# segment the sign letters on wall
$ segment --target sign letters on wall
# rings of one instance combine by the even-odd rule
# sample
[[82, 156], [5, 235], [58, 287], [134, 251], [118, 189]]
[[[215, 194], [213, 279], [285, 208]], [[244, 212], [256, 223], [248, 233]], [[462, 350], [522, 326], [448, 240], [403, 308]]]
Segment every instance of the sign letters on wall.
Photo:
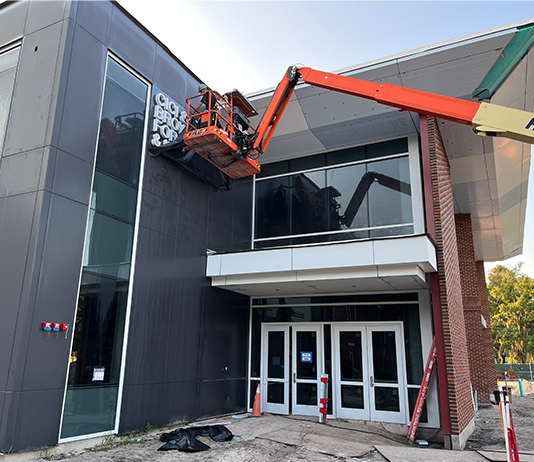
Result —
[[154, 95], [154, 105], [152, 127], [152, 136], [150, 142], [152, 146], [157, 147], [164, 146], [177, 140], [179, 136], [184, 130], [186, 126], [186, 121], [187, 113], [182, 107], [169, 97], [165, 95], [162, 91], [157, 91]]

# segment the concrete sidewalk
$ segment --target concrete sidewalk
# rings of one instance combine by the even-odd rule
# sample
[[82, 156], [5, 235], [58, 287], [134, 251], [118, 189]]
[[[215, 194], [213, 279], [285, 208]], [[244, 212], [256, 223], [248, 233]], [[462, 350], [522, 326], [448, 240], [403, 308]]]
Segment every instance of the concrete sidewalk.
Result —
[[[227, 417], [199, 422], [181, 427], [200, 426], [217, 423], [225, 425], [235, 435], [232, 442], [217, 443], [208, 438], [199, 438], [210, 447], [209, 451], [190, 453], [175, 451], [157, 451], [163, 444], [159, 439], [161, 434], [180, 427], [176, 425], [169, 429], [158, 429], [139, 437], [134, 435], [116, 438], [105, 446], [89, 447], [97, 443], [85, 440], [63, 445], [43, 451], [0, 456], [0, 462], [11, 462], [57, 460], [68, 458], [73, 462], [129, 462], [150, 460], [156, 462], [176, 461], [199, 462], [209, 461], [224, 462], [280, 462], [285, 461], [330, 462], [334, 459], [376, 462], [459, 462], [469, 462], [506, 461], [506, 454], [502, 451], [451, 451], [440, 449], [438, 445], [422, 448], [408, 445], [406, 439], [387, 432], [387, 423], [381, 428], [358, 421], [328, 420], [326, 424], [319, 424], [316, 417], [312, 418], [265, 414], [260, 417], [233, 418]], [[534, 462], [534, 456], [522, 456], [520, 462]]]

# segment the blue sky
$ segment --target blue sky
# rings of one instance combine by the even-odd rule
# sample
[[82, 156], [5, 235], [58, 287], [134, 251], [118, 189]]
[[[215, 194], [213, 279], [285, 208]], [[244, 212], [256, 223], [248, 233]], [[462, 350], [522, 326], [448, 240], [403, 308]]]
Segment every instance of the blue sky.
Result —
[[[222, 92], [237, 88], [246, 93], [273, 87], [280, 81], [287, 67], [297, 63], [327, 71], [332, 71], [522, 20], [534, 17], [534, 2], [450, 1], [443, 2], [363, 1], [235, 1], [117, 0], [158, 38], [200, 78], [211, 87]], [[534, 231], [534, 172], [531, 167], [531, 175], [523, 255], [500, 263], [510, 267], [518, 261], [525, 261], [524, 271], [534, 278], [534, 244], [530, 237]], [[493, 267], [494, 263], [486, 264], [487, 269]]]

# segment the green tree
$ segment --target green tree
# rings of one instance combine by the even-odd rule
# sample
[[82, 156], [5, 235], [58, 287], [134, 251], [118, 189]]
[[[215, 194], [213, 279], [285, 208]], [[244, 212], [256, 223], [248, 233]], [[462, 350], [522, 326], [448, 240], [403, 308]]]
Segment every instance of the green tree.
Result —
[[511, 362], [518, 363], [531, 362], [534, 358], [534, 280], [522, 272], [523, 262], [511, 268], [500, 265], [495, 266], [490, 272], [488, 289], [492, 328], [492, 333], [496, 358], [500, 362], [505, 362], [508, 358]]

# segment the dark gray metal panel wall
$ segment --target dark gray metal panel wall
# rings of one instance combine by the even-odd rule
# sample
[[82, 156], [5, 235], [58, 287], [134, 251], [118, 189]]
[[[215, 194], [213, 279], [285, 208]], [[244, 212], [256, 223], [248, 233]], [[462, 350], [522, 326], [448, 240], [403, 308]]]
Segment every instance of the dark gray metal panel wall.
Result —
[[[60, 1], [53, 3], [34, 1], [14, 4], [0, 9], [0, 46], [23, 38], [6, 138], [0, 161], [0, 289], [5, 335], [0, 336], [0, 351], [9, 353], [0, 355], [0, 451], [18, 451], [50, 446], [57, 443], [70, 346], [71, 335], [47, 334], [41, 330], [41, 322], [46, 321], [72, 324], [74, 319], [97, 131], [99, 103], [101, 96], [106, 47], [90, 47], [81, 41], [84, 34], [74, 22], [78, 4]], [[75, 125], [65, 124], [62, 132], [61, 120], [82, 122]], [[72, 100], [79, 91], [87, 100]], [[69, 136], [77, 138], [78, 142], [68, 144]], [[87, 117], [80, 121], [81, 111]], [[92, 136], [83, 137], [87, 130]]]
[[[181, 103], [197, 89], [198, 81], [167, 55], [165, 51], [111, 2], [59, 2], [46, 12], [36, 0], [0, 8], [0, 46], [24, 37], [5, 146], [0, 159], [0, 291], [5, 335], [0, 336], [0, 357], [0, 451], [21, 451], [57, 444], [71, 337], [48, 335], [39, 328], [43, 321], [73, 323], [98, 127], [107, 49]], [[238, 181], [233, 190], [221, 194], [165, 160], [147, 156], [136, 270], [120, 430], [124, 432], [156, 425], [245, 409], [246, 370], [249, 306], [248, 298], [209, 287], [209, 280], [205, 278], [206, 248], [226, 250], [250, 247], [251, 180]]]
[[[192, 177], [163, 158], [147, 156], [145, 163], [145, 174], [134, 286], [120, 428], [121, 433], [143, 429], [149, 423], [154, 426], [244, 410], [246, 406], [246, 387], [249, 310], [249, 298], [210, 287], [209, 280], [205, 277], [206, 248], [214, 248], [216, 240], [220, 249], [234, 249], [232, 236], [238, 232], [245, 234], [250, 227], [251, 199], [243, 200], [239, 195], [251, 196], [252, 181], [246, 180], [226, 192], [217, 191]], [[234, 222], [234, 210], [249, 218]], [[222, 239], [213, 230], [226, 230]]]

